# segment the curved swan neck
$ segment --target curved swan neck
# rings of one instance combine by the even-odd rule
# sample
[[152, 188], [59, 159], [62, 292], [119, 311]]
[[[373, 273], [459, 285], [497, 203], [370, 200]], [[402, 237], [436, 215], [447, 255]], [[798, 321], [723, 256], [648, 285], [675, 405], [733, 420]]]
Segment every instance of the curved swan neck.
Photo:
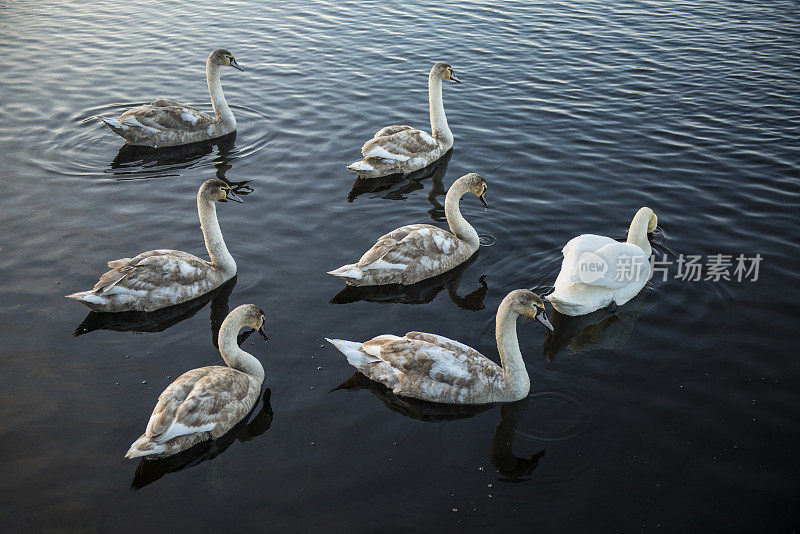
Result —
[[460, 199], [468, 190], [457, 180], [450, 188], [447, 193], [445, 199], [445, 213], [448, 224], [453, 234], [463, 240], [476, 247], [479, 246], [479, 238], [476, 231], [466, 220], [462, 215], [460, 211]]
[[511, 301], [507, 297], [499, 306], [496, 318], [496, 337], [500, 359], [504, 372], [503, 386], [506, 393], [513, 399], [519, 399], [527, 395], [530, 388], [530, 380], [519, 347], [516, 329], [516, 322], [519, 315], [513, 311]]
[[220, 69], [219, 65], [213, 62], [209, 56], [206, 65], [207, 82], [213, 108], [218, 121], [222, 125], [227, 126], [234, 130], [236, 129], [236, 120], [231, 110], [226, 101], [221, 84], [220, 75]]
[[429, 76], [429, 104], [431, 128], [432, 136], [443, 143], [449, 148], [453, 143], [453, 136], [448, 125], [443, 105], [442, 94], [442, 80], [432, 72]]
[[243, 350], [238, 346], [237, 339], [238, 333], [244, 326], [245, 313], [238, 309], [234, 309], [223, 322], [219, 332], [218, 343], [221, 355], [223, 359], [229, 367], [243, 372], [258, 379], [259, 381], [263, 381], [265, 375], [263, 367], [259, 361], [255, 357]]
[[198, 194], [197, 201], [198, 212], [205, 243], [212, 265], [219, 268], [229, 277], [235, 275], [237, 269], [235, 261], [229, 252], [224, 241], [217, 217], [215, 201], [204, 200], [199, 192]]
[[641, 209], [634, 217], [629, 228], [627, 238], [627, 243], [631, 243], [640, 247], [648, 257], [651, 255], [652, 251], [648, 238], [648, 230], [651, 220], [655, 216], [650, 210]]

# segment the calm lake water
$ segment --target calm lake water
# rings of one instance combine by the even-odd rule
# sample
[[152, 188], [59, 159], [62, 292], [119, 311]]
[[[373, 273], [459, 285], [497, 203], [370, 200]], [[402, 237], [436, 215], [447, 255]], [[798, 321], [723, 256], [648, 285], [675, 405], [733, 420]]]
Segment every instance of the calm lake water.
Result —
[[[45, 2], [0, 1], [0, 248], [0, 522], [8, 532], [36, 529], [89, 531], [245, 527], [278, 531], [320, 529], [333, 532], [500, 528], [522, 531], [695, 530], [790, 531], [800, 523], [800, 368], [797, 337], [800, 182], [800, 78], [797, 70], [800, 10], [796, 1], [393, 2], [355, 1]], [[497, 306], [509, 290], [526, 286], [547, 292], [558, 271], [563, 243], [583, 232], [623, 237], [633, 214], [646, 204], [660, 216], [654, 249], [658, 258], [762, 255], [757, 281], [676, 280], [676, 264], [623, 308], [576, 319], [554, 316], [555, 336], [529, 320], [519, 324], [520, 342], [532, 380], [531, 397], [516, 405], [446, 412], [404, 403], [354, 378], [341, 390], [353, 370], [324, 336], [363, 340], [378, 334], [425, 330], [458, 339], [497, 359], [492, 327]], [[141, 433], [160, 391], [185, 370], [221, 362], [211, 334], [229, 308], [255, 302], [267, 311], [268, 344], [253, 335], [243, 346], [263, 361], [268, 392], [247, 424], [198, 457], [143, 467], [122, 455]], [[87, 309], [63, 296], [93, 286], [107, 261], [156, 247], [205, 254], [193, 199], [200, 184], [213, 176], [251, 183], [244, 204], [219, 204], [221, 226], [240, 271], [235, 283], [180, 317], [83, 324]], [[443, 192], [456, 178], [474, 170], [488, 179], [489, 212], [470, 196], [461, 207], [487, 244], [464, 270], [410, 294], [342, 294], [343, 283], [324, 272], [356, 259], [383, 233], [405, 223], [443, 221]], [[209, 107], [203, 67], [207, 54], [217, 46], [231, 49], [246, 72], [225, 69], [222, 82], [241, 128], [235, 139], [190, 152], [130, 153], [119, 138], [89, 116], [115, 113], [161, 96]], [[346, 165], [359, 158], [360, 145], [383, 125], [402, 123], [428, 128], [426, 74], [435, 61], [451, 62], [464, 84], [444, 86], [445, 109], [456, 139], [452, 157], [431, 176], [356, 189]]]

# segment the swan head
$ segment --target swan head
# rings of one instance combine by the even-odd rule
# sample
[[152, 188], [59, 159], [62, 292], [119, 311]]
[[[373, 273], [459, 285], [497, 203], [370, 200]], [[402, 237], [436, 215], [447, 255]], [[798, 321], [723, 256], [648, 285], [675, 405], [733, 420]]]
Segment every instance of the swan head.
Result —
[[239, 203], [243, 203], [243, 200], [234, 191], [231, 185], [220, 179], [212, 179], [203, 183], [198, 193], [198, 199], [205, 202], [222, 201], [233, 201]]
[[231, 52], [225, 49], [214, 49], [209, 56], [208, 61], [213, 64], [220, 66], [230, 66], [244, 72], [244, 69], [236, 62], [235, 58]]
[[637, 212], [633, 219], [629, 228], [627, 242], [635, 244], [642, 248], [649, 257], [652, 251], [647, 234], [652, 234], [655, 230], [658, 224], [658, 218], [651, 208], [647, 207], [642, 207]]
[[524, 315], [532, 318], [538, 321], [549, 330], [553, 331], [554, 329], [548, 319], [543, 300], [535, 293], [531, 290], [525, 289], [520, 289], [510, 292], [506, 299], [510, 301], [511, 310], [520, 315]]
[[486, 200], [487, 182], [479, 173], [470, 173], [463, 176], [456, 181], [453, 186], [457, 184], [462, 191], [469, 192], [475, 194], [482, 203], [485, 209], [488, 209], [488, 205]]
[[237, 344], [241, 345], [253, 332], [258, 332], [261, 337], [266, 341], [268, 340], [265, 330], [266, 314], [259, 306], [252, 304], [244, 304], [233, 310], [228, 317], [237, 317], [240, 328], [249, 327], [251, 330], [244, 332], [237, 337]]
[[431, 70], [430, 76], [437, 79], [442, 80], [450, 80], [456, 83], [461, 83], [460, 79], [457, 78], [454, 72], [453, 67], [448, 64], [444, 63], [436, 63]]

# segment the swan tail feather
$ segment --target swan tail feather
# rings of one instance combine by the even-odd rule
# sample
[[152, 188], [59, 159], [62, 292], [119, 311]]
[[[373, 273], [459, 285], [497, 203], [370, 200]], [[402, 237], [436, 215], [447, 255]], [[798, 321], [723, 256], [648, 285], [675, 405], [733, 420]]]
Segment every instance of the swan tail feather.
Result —
[[125, 455], [125, 458], [129, 459], [156, 454], [164, 452], [165, 448], [163, 444], [155, 443], [145, 433], [133, 443]]
[[328, 274], [341, 278], [347, 281], [357, 281], [362, 279], [364, 275], [363, 269], [356, 264], [348, 264], [328, 272]]

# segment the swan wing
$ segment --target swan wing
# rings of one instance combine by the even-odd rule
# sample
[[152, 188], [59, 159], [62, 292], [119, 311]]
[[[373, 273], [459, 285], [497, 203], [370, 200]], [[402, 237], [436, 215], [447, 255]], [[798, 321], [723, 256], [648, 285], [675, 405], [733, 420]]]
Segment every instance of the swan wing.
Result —
[[202, 432], [210, 432], [219, 426], [225, 430], [232, 427], [250, 407], [244, 402], [250, 393], [251, 385], [249, 377], [245, 373], [227, 367], [211, 366], [205, 375], [199, 378], [183, 401], [176, 408], [173, 419], [166, 429], [153, 439], [157, 442], [162, 443], [180, 436]]
[[374, 138], [366, 142], [362, 148], [362, 156], [367, 157], [375, 157], [403, 162], [415, 157], [424, 155], [434, 150], [438, 145], [437, 141], [430, 135], [420, 130], [414, 129], [405, 129], [390, 135]]
[[442, 254], [448, 254], [458, 246], [456, 239], [451, 233], [435, 226], [424, 224], [416, 224], [402, 227], [382, 236], [371, 249], [366, 252], [359, 261], [357, 265], [363, 269], [376, 268], [403, 268], [426, 257], [431, 261]]
[[389, 136], [404, 130], [409, 130], [413, 127], [406, 125], [390, 125], [392, 126], [387, 126], [378, 131], [373, 137], [375, 138]]
[[167, 283], [176, 283], [184, 285], [194, 284], [206, 277], [210, 264], [206, 261], [186, 252], [160, 249], [145, 252], [131, 259], [126, 258], [109, 262], [109, 266], [115, 266], [103, 275], [91, 291], [96, 294], [138, 291], [150, 291], [158, 287], [162, 287]]
[[197, 382], [211, 371], [212, 367], [204, 367], [191, 370], [183, 374], [170, 384], [161, 394], [148, 422], [145, 434], [150, 437], [157, 437], [164, 433], [174, 420], [177, 410], [194, 388]]
[[149, 105], [139, 107], [122, 114], [119, 118], [120, 127], [123, 131], [126, 129], [137, 130], [150, 135], [170, 130], [191, 131], [207, 130], [209, 126], [216, 124], [216, 119], [192, 107], [180, 104], [176, 102], [160, 98]]
[[[631, 243], [620, 242], [605, 236], [587, 234], [571, 239], [563, 249], [564, 258], [561, 270], [556, 281], [556, 287], [579, 285], [610, 289], [618, 289], [639, 281], [641, 277], [649, 275], [649, 259], [641, 248]], [[605, 271], [597, 271], [581, 272], [588, 264], [606, 265]]]
[[438, 335], [416, 332], [410, 332], [400, 339], [394, 336], [380, 336], [362, 344], [361, 350], [373, 357], [389, 365], [397, 378], [396, 383], [391, 385], [395, 394], [440, 401], [458, 401], [465, 389], [476, 384], [489, 381], [497, 384], [502, 382], [503, 374], [502, 369], [475, 350], [461, 343]]

